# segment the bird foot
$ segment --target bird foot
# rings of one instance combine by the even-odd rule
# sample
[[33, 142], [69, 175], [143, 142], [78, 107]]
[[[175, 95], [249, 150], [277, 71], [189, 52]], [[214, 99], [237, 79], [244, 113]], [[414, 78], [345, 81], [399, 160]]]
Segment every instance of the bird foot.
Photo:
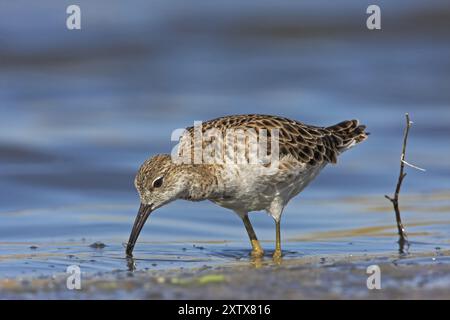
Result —
[[276, 260], [281, 260], [282, 256], [282, 251], [278, 249], [276, 249], [273, 254], [273, 258], [274, 262]]
[[253, 249], [251, 253], [251, 257], [256, 258], [260, 258], [264, 256], [264, 251], [261, 249]]
[[263, 257], [264, 253], [264, 251], [261, 246], [258, 240], [251, 240], [252, 245], [252, 249], [251, 256], [255, 258], [258, 258]]

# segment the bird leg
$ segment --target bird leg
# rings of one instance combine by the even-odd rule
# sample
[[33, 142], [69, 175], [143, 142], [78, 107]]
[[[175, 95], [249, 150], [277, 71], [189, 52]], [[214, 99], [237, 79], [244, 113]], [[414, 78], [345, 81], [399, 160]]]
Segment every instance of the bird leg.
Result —
[[281, 244], [280, 225], [280, 220], [275, 220], [276, 226], [276, 245], [275, 250], [273, 254], [273, 258], [276, 259], [280, 259], [282, 256], [281, 248]]
[[249, 236], [252, 247], [252, 251], [251, 255], [254, 257], [262, 257], [264, 253], [264, 252], [257, 238], [248, 216], [249, 215], [244, 215], [242, 218], [243, 221], [246, 229]]

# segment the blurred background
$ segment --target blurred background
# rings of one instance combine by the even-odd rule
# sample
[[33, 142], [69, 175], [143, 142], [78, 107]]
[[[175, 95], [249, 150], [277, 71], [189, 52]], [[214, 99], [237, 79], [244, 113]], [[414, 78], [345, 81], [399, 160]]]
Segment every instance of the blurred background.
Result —
[[[74, 259], [90, 270], [124, 269], [122, 243], [127, 240], [138, 206], [138, 198], [133, 186], [134, 173], [146, 158], [156, 153], [169, 153], [175, 143], [170, 141], [172, 130], [193, 125], [194, 121], [241, 113], [277, 114], [315, 125], [328, 126], [343, 120], [358, 118], [372, 134], [368, 140], [343, 156], [338, 166], [326, 168], [319, 178], [287, 207], [283, 220], [285, 245], [294, 255], [347, 251], [349, 242], [356, 251], [396, 251], [393, 208], [382, 196], [393, 193], [397, 178], [405, 112], [409, 112], [413, 121], [407, 160], [427, 169], [426, 174], [410, 169], [404, 185], [404, 222], [416, 242], [412, 249], [449, 246], [450, 216], [450, 125], [450, 3], [446, 1], [300, 1], [284, 0], [224, 1], [184, 0], [84, 1], [18, 1], [0, 1], [0, 277], [12, 277], [21, 274], [45, 274], [63, 270]], [[146, 225], [136, 248], [136, 255], [142, 255], [141, 267], [176, 265], [177, 261], [223, 261], [246, 255], [249, 245], [241, 221], [226, 210], [208, 203], [187, 203], [180, 201], [159, 210]], [[271, 249], [274, 236], [273, 220], [264, 214], [251, 215], [260, 239], [271, 241], [264, 245]], [[366, 9], [371, 3], [381, 6], [381, 30], [370, 31], [366, 27]], [[81, 7], [81, 30], [67, 30], [66, 25], [66, 7], [75, 3]], [[87, 246], [97, 240], [108, 246], [100, 250]], [[192, 249], [192, 241], [204, 241], [203, 250]], [[179, 253], [180, 246], [190, 248]], [[231, 242], [214, 244], [214, 240]]]

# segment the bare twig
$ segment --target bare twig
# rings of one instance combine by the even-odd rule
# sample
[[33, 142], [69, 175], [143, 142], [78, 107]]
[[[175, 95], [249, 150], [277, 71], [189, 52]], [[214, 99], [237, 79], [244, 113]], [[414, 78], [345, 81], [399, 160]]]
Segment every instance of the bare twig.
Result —
[[400, 251], [403, 253], [404, 245], [408, 245], [408, 240], [406, 232], [401, 220], [399, 205], [399, 196], [401, 188], [402, 183], [406, 175], [404, 172], [405, 165], [424, 171], [424, 169], [411, 165], [405, 161], [406, 152], [406, 148], [408, 139], [409, 130], [412, 124], [409, 117], [409, 113], [406, 113], [406, 127], [404, 133], [403, 145], [402, 150], [400, 165], [400, 170], [397, 185], [395, 191], [394, 198], [387, 195], [385, 196], [393, 205], [396, 216], [396, 219], [399, 236]]
[[424, 172], [426, 171], [426, 169], [418, 167], [418, 166], [411, 164], [404, 160], [401, 161], [406, 165], [410, 167], [418, 170]]

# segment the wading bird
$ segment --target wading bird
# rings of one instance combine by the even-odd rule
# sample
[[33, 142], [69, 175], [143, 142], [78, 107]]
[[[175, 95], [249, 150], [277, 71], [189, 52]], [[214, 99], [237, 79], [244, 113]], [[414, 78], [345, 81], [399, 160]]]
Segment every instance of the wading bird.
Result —
[[[274, 219], [276, 230], [276, 244], [273, 258], [281, 258], [281, 245], [280, 222], [283, 210], [289, 201], [306, 187], [328, 163], [335, 164], [340, 154], [367, 138], [365, 127], [356, 120], [348, 120], [329, 127], [319, 127], [309, 125], [282, 117], [252, 114], [227, 116], [204, 122], [200, 129], [200, 134], [205, 134], [211, 129], [223, 139], [226, 130], [240, 130], [249, 131], [254, 135], [264, 131], [266, 135], [267, 154], [273, 154], [277, 151], [277, 161], [272, 161], [277, 164], [275, 170], [261, 170], [270, 167], [267, 163], [224, 162], [192, 163], [176, 161], [168, 154], [158, 154], [145, 161], [140, 168], [135, 179], [135, 185], [140, 197], [141, 204], [127, 244], [126, 255], [131, 256], [137, 239], [141, 230], [152, 211], [178, 199], [194, 201], [209, 200], [218, 205], [232, 210], [241, 218], [248, 234], [252, 247], [252, 256], [259, 257], [263, 255], [263, 250], [257, 238], [248, 216], [248, 212], [265, 210]], [[196, 150], [190, 139], [195, 138], [196, 126], [187, 128], [180, 140], [179, 150], [185, 150], [183, 156], [195, 154]], [[215, 151], [235, 160], [237, 140], [222, 139], [222, 143]], [[244, 146], [243, 158], [249, 160], [252, 140], [250, 135], [240, 140]], [[202, 150], [208, 149], [214, 139], [204, 139], [199, 142]], [[232, 148], [226, 148], [229, 141], [234, 142]], [[183, 151], [178, 151], [180, 158]]]

